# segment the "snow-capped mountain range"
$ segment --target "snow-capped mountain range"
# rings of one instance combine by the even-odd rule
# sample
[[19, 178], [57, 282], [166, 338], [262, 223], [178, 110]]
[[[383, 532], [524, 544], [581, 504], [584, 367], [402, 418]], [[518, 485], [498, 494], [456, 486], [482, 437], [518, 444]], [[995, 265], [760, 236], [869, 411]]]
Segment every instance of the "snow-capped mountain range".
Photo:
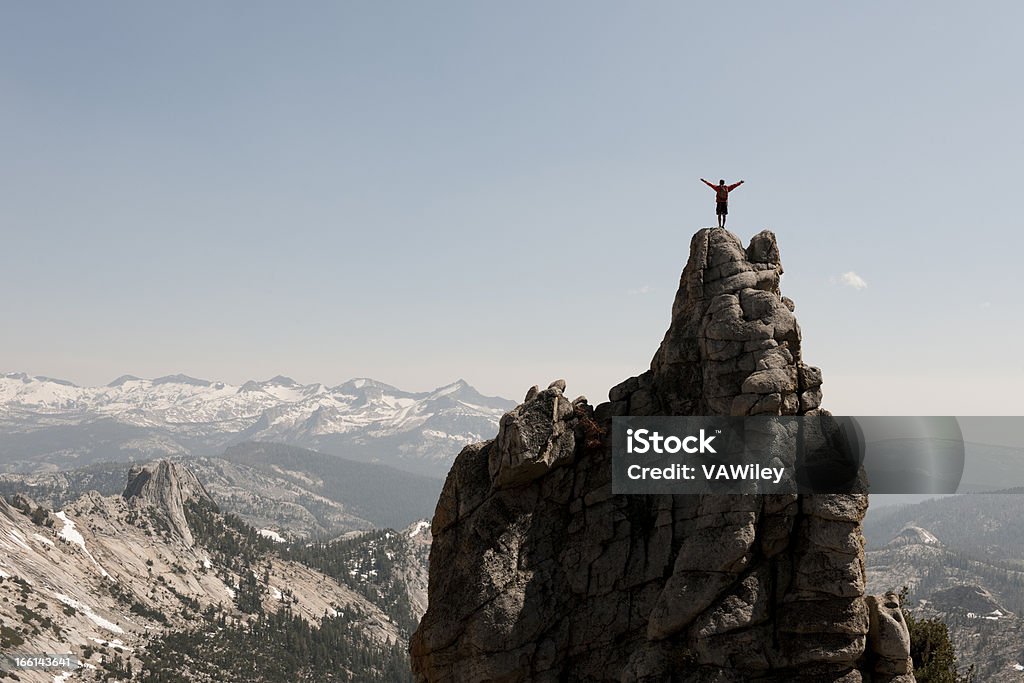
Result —
[[245, 441], [269, 441], [297, 445], [360, 460], [375, 461], [441, 477], [463, 444], [491, 437], [502, 414], [515, 405], [509, 400], [481, 395], [463, 380], [428, 392], [408, 392], [371, 379], [354, 379], [339, 385], [300, 384], [284, 376], [236, 385], [176, 375], [147, 380], [125, 375], [105, 386], [83, 388], [63, 380], [12, 373], [0, 375], [0, 469], [24, 469], [44, 463], [61, 467], [103, 460], [141, 459], [165, 455], [214, 454], [233, 444]]

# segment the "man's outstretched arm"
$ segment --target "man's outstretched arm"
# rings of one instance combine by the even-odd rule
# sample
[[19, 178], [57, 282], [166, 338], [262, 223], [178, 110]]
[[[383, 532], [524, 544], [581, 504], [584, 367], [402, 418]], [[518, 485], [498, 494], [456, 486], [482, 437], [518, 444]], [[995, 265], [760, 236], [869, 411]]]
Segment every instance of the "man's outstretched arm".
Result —
[[702, 178], [700, 180], [711, 188], [713, 189], [717, 189], [717, 186]]
[[742, 180], [734, 184], [728, 186], [728, 191], [731, 191], [730, 192], [738, 187], [746, 182]]

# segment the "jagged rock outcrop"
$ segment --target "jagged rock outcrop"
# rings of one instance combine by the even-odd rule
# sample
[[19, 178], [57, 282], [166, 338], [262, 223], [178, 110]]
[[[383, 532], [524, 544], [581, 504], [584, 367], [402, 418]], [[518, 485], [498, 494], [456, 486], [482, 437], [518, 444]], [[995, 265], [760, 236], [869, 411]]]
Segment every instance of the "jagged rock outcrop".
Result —
[[497, 439], [465, 447], [450, 471], [433, 520], [428, 610], [411, 642], [414, 671], [419, 681], [844, 681], [913, 681], [906, 668], [906, 628], [892, 599], [866, 600], [861, 522], [868, 504], [865, 495], [616, 496], [611, 491], [610, 419], [619, 415], [816, 415], [821, 399], [821, 372], [803, 362], [793, 302], [780, 295], [782, 268], [774, 235], [764, 230], [746, 248], [725, 229], [704, 229], [695, 235], [673, 308], [671, 325], [647, 372], [620, 383], [609, 392], [610, 401], [592, 409], [584, 398], [568, 401], [563, 380], [529, 391], [523, 403], [503, 418]]
[[882, 596], [866, 596], [869, 615], [869, 644], [874, 660], [873, 669], [876, 674], [874, 680], [887, 680], [913, 674], [913, 664], [910, 654], [910, 639], [908, 627], [901, 611], [899, 597], [895, 592], [889, 592]]
[[190, 500], [202, 500], [212, 504], [213, 500], [191, 470], [180, 464], [166, 459], [142, 465], [133, 466], [129, 472], [127, 484], [122, 496], [133, 508], [151, 508], [164, 517], [172, 532], [190, 546], [195, 542], [185, 516], [185, 501]]

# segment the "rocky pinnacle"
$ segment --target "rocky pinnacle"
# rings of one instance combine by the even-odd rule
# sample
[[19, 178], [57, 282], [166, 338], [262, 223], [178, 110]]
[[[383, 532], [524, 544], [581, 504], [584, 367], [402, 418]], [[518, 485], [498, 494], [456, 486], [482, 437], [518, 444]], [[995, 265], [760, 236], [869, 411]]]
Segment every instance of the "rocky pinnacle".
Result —
[[190, 469], [181, 464], [166, 460], [162, 460], [134, 466], [129, 471], [127, 484], [122, 496], [133, 508], [150, 509], [163, 516], [171, 532], [179, 537], [190, 547], [193, 543], [193, 537], [185, 516], [185, 501], [192, 499], [213, 503], [212, 498]]
[[647, 371], [610, 389], [608, 402], [592, 408], [584, 397], [569, 401], [564, 380], [530, 389], [522, 403], [502, 418], [496, 439], [464, 448], [449, 473], [432, 523], [428, 609], [411, 641], [413, 668], [418, 681], [651, 681], [709, 682], [772, 681], [911, 683], [909, 641], [896, 596], [866, 597], [861, 523], [868, 504], [865, 495], [614, 496], [611, 492], [610, 418], [620, 415], [795, 415], [821, 412], [821, 371], [804, 363], [793, 302], [780, 294], [782, 267], [774, 234], [763, 230], [746, 246], [724, 229], [703, 229], [693, 237], [666, 335]]

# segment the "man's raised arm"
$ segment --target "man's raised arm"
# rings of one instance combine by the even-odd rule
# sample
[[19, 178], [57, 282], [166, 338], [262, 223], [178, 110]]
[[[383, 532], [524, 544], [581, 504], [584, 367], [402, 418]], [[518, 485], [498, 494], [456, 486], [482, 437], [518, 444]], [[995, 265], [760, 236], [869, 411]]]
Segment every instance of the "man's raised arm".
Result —
[[741, 185], [744, 184], [745, 181], [742, 180], [738, 182], [729, 186], [728, 185], [728, 190], [731, 191], [735, 189]]
[[702, 178], [700, 180], [711, 188], [713, 189], [717, 189], [717, 186], [713, 184]]

